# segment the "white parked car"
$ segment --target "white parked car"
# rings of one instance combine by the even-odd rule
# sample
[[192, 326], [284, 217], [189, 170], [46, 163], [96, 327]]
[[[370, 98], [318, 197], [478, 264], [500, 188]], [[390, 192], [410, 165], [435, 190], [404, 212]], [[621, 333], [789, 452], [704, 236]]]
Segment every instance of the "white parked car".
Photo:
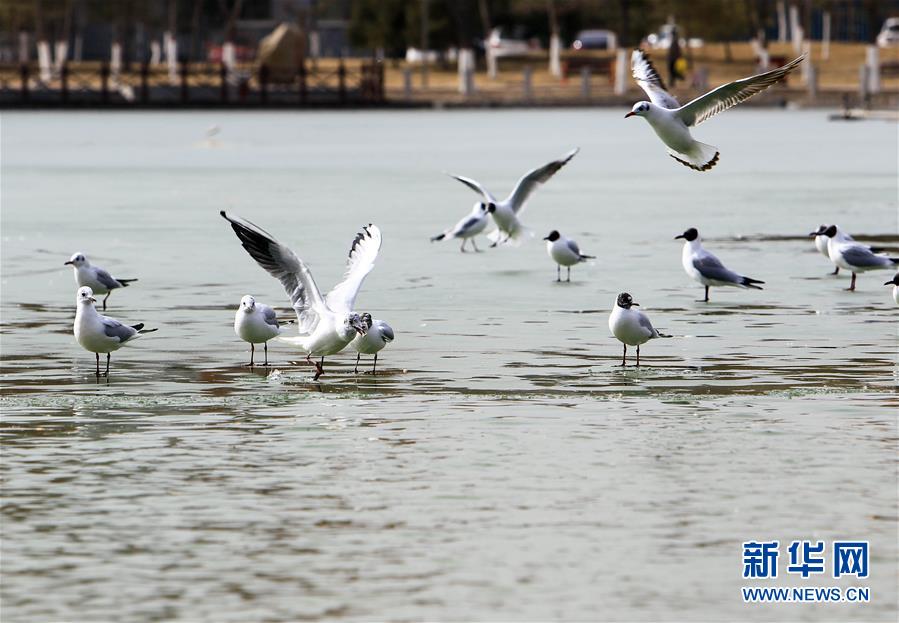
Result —
[[876, 39], [877, 45], [880, 47], [888, 47], [899, 44], [899, 17], [889, 17], [884, 23], [881, 30]]
[[508, 38], [503, 36], [501, 28], [493, 28], [485, 44], [489, 47], [496, 58], [525, 55], [531, 51], [540, 48], [525, 40]]
[[617, 38], [615, 33], [609, 30], [597, 29], [591, 30], [583, 30], [578, 32], [571, 46], [575, 50], [613, 50], [617, 48]]

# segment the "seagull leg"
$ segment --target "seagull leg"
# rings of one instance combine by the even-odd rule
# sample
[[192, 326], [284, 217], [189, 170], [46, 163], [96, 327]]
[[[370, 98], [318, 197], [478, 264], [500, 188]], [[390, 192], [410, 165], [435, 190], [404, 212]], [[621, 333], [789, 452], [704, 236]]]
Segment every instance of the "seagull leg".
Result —
[[264, 366], [267, 367], [268, 367], [267, 356], [267, 342], [265, 342], [264, 345]]
[[857, 276], [855, 272], [852, 272], [852, 274], [850, 286], [847, 291], [855, 291], [856, 279]]
[[373, 366], [372, 371], [372, 375], [374, 375], [376, 374], [376, 370], [377, 358], [379, 356], [375, 352]]
[[835, 269], [830, 275], [838, 275], [840, 269], [838, 265]]
[[567, 267], [567, 280], [565, 281], [569, 282], [571, 281], [570, 278], [570, 267], [571, 266]]
[[111, 291], [112, 290], [108, 291], [102, 302], [102, 310], [106, 312], [107, 304], [107, 300], [111, 294]]
[[250, 367], [254, 367], [254, 356], [255, 348], [253, 343], [251, 343], [251, 358], [249, 364], [246, 364]]
[[110, 361], [111, 357], [111, 353], [107, 353], [107, 359], [106, 366], [105, 375], [108, 379], [109, 375]]
[[561, 265], [558, 265], [557, 263], [557, 282], [561, 282]]
[[705, 298], [701, 300], [698, 300], [698, 302], [709, 302], [709, 290], [710, 286], [705, 286]]
[[637, 345], [636, 350], [636, 366], [640, 366], [640, 347], [641, 346]]
[[466, 239], [463, 238], [462, 245], [461, 243], [460, 250], [463, 253], [467, 252], [465, 250]]
[[358, 374], [358, 366], [360, 361], [361, 355], [361, 353], [357, 353], [357, 358], [356, 363], [354, 369], [354, 373]]
[[476, 243], [474, 238], [471, 238], [472, 247], [473, 247], [476, 253], [480, 253], [481, 251], [477, 248]]
[[623, 343], [623, 357], [622, 361], [621, 366], [625, 366], [626, 364], [626, 359], [627, 345]]
[[[307, 363], [316, 367], [316, 372], [313, 378], [314, 381], [317, 381], [322, 374], [324, 373], [322, 365], [317, 362], [311, 360], [311, 352], [306, 358]], [[322, 356], [322, 363], [324, 359]]]
[[99, 353], [95, 353], [96, 361], [96, 377], [98, 377], [99, 379], [100, 373]]

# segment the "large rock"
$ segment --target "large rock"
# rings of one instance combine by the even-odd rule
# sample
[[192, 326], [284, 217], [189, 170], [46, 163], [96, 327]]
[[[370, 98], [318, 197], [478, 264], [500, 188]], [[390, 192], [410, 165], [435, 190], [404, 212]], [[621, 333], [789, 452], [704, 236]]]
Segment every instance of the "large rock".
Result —
[[268, 69], [268, 83], [290, 83], [295, 80], [303, 57], [303, 35], [301, 29], [293, 24], [281, 23], [274, 31], [261, 40], [258, 47], [256, 65], [258, 70], [262, 65], [266, 65]]

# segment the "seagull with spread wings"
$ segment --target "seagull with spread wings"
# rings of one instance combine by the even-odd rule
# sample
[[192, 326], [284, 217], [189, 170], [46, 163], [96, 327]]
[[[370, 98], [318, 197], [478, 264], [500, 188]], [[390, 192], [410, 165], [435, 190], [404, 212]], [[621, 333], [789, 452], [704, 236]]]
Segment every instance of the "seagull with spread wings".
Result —
[[547, 181], [578, 153], [579, 148], [575, 148], [560, 158], [530, 171], [521, 178], [512, 192], [506, 199], [499, 201], [477, 181], [467, 177], [450, 175], [482, 196], [487, 204], [487, 212], [493, 216], [496, 228], [486, 235], [492, 242], [491, 247], [508, 243], [517, 246], [529, 230], [520, 222], [519, 217], [529, 198], [538, 187]]
[[697, 98], [682, 107], [667, 90], [661, 77], [653, 66], [645, 52], [637, 48], [632, 54], [632, 75], [651, 101], [637, 102], [625, 117], [637, 116], [644, 117], [668, 148], [669, 155], [679, 162], [697, 171], [707, 171], [717, 164], [720, 153], [717, 147], [696, 141], [691, 135], [690, 129], [717, 114], [743, 102], [781, 80], [803, 61], [804, 55], [779, 68], [723, 85]]
[[[221, 211], [220, 215], [228, 221], [245, 249], [260, 266], [282, 283], [296, 313], [299, 336], [278, 338], [298, 347], [307, 354], [306, 361], [316, 367], [315, 381], [323, 374], [324, 357], [340, 352], [358, 335], [366, 334], [366, 326], [359, 314], [352, 312], [356, 297], [365, 278], [373, 268], [382, 242], [381, 233], [378, 227], [370, 224], [357, 234], [351, 246], [343, 280], [324, 296], [318, 288], [307, 266], [296, 254], [253, 223]], [[321, 362], [311, 361], [312, 356], [321, 357]]]

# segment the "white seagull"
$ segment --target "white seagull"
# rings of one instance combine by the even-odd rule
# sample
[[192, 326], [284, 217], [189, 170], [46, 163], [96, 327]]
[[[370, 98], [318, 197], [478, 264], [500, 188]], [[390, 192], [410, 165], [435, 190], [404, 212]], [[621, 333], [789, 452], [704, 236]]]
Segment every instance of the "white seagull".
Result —
[[93, 294], [105, 294], [101, 307], [106, 311], [106, 303], [113, 289], [125, 287], [138, 279], [121, 279], [113, 278], [107, 271], [100, 267], [92, 265], [83, 253], [77, 252], [63, 265], [72, 265], [74, 272], [74, 277], [78, 287], [90, 287]]
[[557, 263], [557, 282], [561, 282], [561, 266], [567, 266], [567, 281], [570, 282], [570, 270], [571, 266], [590, 259], [595, 259], [595, 256], [586, 255], [581, 253], [576, 242], [568, 238], [561, 235], [557, 230], [552, 230], [549, 235], [543, 238], [546, 242], [547, 253], [552, 260]]
[[241, 300], [240, 305], [235, 315], [234, 328], [237, 337], [251, 344], [251, 358], [248, 366], [254, 366], [255, 343], [264, 343], [265, 361], [263, 365], [267, 367], [267, 341], [281, 334], [281, 329], [275, 312], [271, 307], [257, 302], [252, 295], [244, 295]]
[[622, 366], [626, 365], [627, 345], [636, 346], [636, 365], [639, 366], [640, 346], [651, 339], [672, 337], [661, 333], [654, 328], [646, 314], [634, 308], [638, 303], [634, 302], [630, 294], [625, 292], [618, 295], [616, 302], [608, 321], [610, 330], [615, 337], [623, 343], [623, 353]]
[[96, 300], [90, 287], [84, 286], [77, 291], [76, 300], [76, 315], [74, 323], [74, 334], [77, 341], [86, 350], [96, 354], [96, 376], [100, 377], [100, 353], [106, 353], [107, 357], [105, 374], [108, 378], [111, 357], [110, 353], [117, 350], [126, 344], [146, 333], [155, 331], [158, 329], [144, 329], [144, 324], [140, 323], [132, 326], [127, 326], [114, 319], [98, 313], [94, 306]]
[[520, 244], [522, 237], [528, 233], [518, 218], [530, 196], [539, 186], [547, 181], [578, 153], [579, 148], [575, 148], [560, 158], [530, 171], [521, 178], [512, 192], [506, 199], [499, 201], [478, 182], [470, 178], [454, 175], [450, 175], [481, 195], [487, 203], [487, 210], [493, 217], [496, 227], [486, 236], [492, 241], [491, 248], [503, 243]]
[[632, 54], [632, 67], [633, 77], [651, 100], [636, 103], [626, 117], [637, 116], [644, 117], [667, 147], [669, 155], [679, 162], [697, 171], [707, 171], [717, 164], [720, 153], [717, 147], [699, 142], [692, 138], [690, 129], [715, 115], [745, 101], [754, 95], [766, 89], [786, 76], [804, 59], [804, 55], [779, 68], [723, 85], [695, 99], [683, 106], [668, 92], [660, 76], [654, 68], [645, 52], [637, 48]]
[[479, 202], [474, 205], [470, 214], [463, 218], [453, 227], [435, 236], [431, 237], [431, 242], [444, 240], [446, 238], [458, 238], [462, 239], [462, 244], [459, 251], [465, 252], [465, 244], [470, 239], [475, 252], [479, 252], [475, 242], [474, 237], [485, 229], [488, 223], [487, 203]]
[[[828, 243], [829, 239], [824, 233], [830, 225], [822, 224], [818, 226], [816, 231], [809, 233], [809, 236], [814, 238], [814, 243], [817, 250], [829, 260]], [[838, 229], [838, 234], [842, 234], [843, 238], [847, 240], [853, 240], [851, 236], [842, 232]], [[836, 266], [834, 271], [830, 274], [835, 275], [839, 273], [840, 267]]]
[[357, 352], [357, 358], [354, 372], [358, 372], [358, 367], [361, 354], [374, 354], [374, 359], [372, 373], [374, 376], [376, 368], [378, 352], [383, 349], [386, 345], [394, 340], [394, 333], [392, 328], [383, 320], [373, 319], [370, 313], [362, 313], [362, 319], [367, 328], [366, 333], [362, 335], [357, 335], [350, 344]]
[[891, 280], [884, 283], [884, 285], [892, 285], [892, 296], [897, 305], [899, 305], [899, 272]]
[[899, 263], [899, 259], [876, 254], [871, 248], [851, 240], [845, 240], [838, 235], [839, 231], [837, 225], [830, 225], [824, 233], [829, 238], [828, 247], [829, 257], [834, 264], [852, 273], [849, 291], [855, 291], [857, 273], [866, 272], [871, 270], [892, 269]]
[[[356, 335], [365, 333], [365, 326], [360, 316], [352, 312], [357, 294], [365, 278], [372, 269], [381, 245], [381, 231], [375, 226], [370, 224], [357, 234], [351, 246], [343, 280], [323, 297], [307, 266], [287, 247], [279, 243], [269, 234], [257, 226], [238, 217], [232, 217], [221, 210], [220, 215], [230, 222], [242, 245], [258, 264], [279, 281], [285, 289], [296, 313], [299, 335], [295, 337], [280, 337], [281, 340], [299, 347], [307, 354], [306, 361], [316, 367], [315, 381], [323, 374], [324, 357], [337, 353], [344, 349]], [[311, 356], [321, 357], [321, 362], [312, 362]]]
[[703, 248], [699, 238], [698, 231], [694, 228], [690, 228], [682, 234], [675, 237], [675, 239], [685, 239], [682, 255], [682, 262], [685, 272], [692, 278], [705, 286], [705, 297], [701, 302], [709, 302], [709, 286], [732, 286], [745, 288], [762, 289], [758, 285], [766, 282], [743, 276], [726, 268], [717, 257]]

